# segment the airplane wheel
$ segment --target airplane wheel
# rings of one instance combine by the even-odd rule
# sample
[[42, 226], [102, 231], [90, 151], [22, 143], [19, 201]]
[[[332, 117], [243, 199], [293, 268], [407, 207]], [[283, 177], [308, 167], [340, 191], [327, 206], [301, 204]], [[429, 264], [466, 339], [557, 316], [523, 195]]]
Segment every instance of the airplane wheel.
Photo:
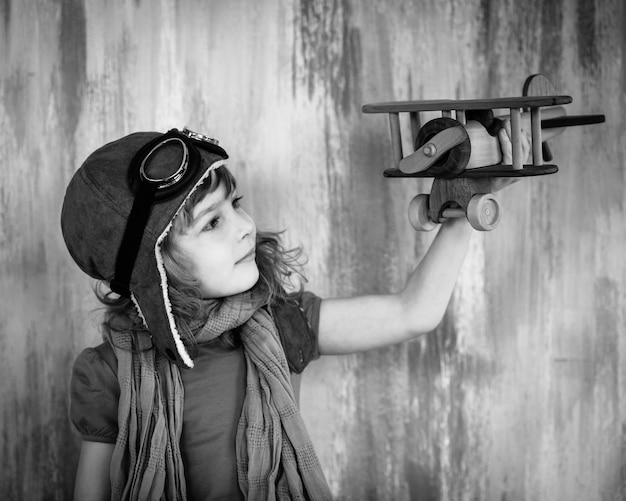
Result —
[[408, 214], [410, 223], [413, 228], [418, 231], [431, 231], [438, 225], [430, 219], [428, 215], [429, 201], [429, 195], [425, 194], [419, 194], [412, 199], [409, 206]]
[[489, 231], [496, 228], [501, 218], [501, 210], [497, 198], [491, 193], [479, 194], [472, 196], [469, 202], [467, 210], [467, 217], [472, 227], [477, 230], [482, 231]]

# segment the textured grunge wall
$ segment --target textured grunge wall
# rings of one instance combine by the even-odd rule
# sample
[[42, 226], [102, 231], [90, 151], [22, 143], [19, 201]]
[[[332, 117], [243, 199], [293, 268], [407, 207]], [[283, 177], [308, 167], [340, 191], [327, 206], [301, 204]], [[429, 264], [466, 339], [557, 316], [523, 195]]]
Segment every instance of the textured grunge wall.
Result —
[[3, 499], [69, 499], [79, 444], [67, 420], [67, 385], [73, 359], [82, 348], [99, 340], [92, 286], [69, 259], [60, 235], [59, 214], [64, 188], [81, 160], [98, 145], [135, 130], [189, 126], [220, 138], [229, 151], [249, 208], [262, 227], [287, 230], [286, 241], [306, 247], [310, 288], [323, 296], [398, 290], [433, 236], [415, 233], [406, 220], [410, 197], [428, 188], [429, 181], [386, 180], [381, 175], [391, 160], [386, 117], [359, 112], [364, 103], [390, 100], [518, 96], [525, 76], [544, 71], [561, 93], [574, 96], [568, 113], [606, 113], [605, 125], [570, 129], [551, 143], [560, 174], [520, 183], [501, 194], [507, 213], [493, 233], [476, 234], [445, 320], [435, 332], [410, 343], [366, 354], [324, 359], [313, 364], [305, 377], [302, 407], [334, 494], [343, 500], [626, 500], [626, 247], [624, 154], [626, 11], [622, 0], [446, 0], [199, 1], [195, 0], [0, 0], [0, 441], [0, 481]]

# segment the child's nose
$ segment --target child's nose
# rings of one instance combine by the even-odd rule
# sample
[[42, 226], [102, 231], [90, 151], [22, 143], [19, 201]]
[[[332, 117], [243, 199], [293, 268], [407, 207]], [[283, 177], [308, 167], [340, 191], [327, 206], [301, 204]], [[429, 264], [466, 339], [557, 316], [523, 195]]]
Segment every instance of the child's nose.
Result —
[[246, 212], [242, 211], [239, 214], [239, 226], [238, 230], [240, 238], [243, 239], [254, 234], [256, 227], [254, 221], [251, 216], [249, 216]]

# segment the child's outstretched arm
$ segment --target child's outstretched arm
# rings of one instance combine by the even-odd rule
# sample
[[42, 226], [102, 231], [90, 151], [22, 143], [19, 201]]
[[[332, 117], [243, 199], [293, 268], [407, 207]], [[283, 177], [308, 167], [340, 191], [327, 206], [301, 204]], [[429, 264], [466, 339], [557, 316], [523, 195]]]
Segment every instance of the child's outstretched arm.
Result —
[[410, 277], [404, 289], [396, 294], [330, 299], [323, 300], [321, 305], [318, 343], [320, 354], [346, 354], [389, 345], [408, 340], [432, 330], [439, 324], [444, 314], [465, 256], [473, 230], [465, 218], [457, 218], [443, 224], [426, 254]]
[[[426, 254], [409, 278], [404, 290], [396, 294], [331, 299], [323, 300], [321, 305], [318, 343], [320, 354], [346, 354], [394, 344], [411, 339], [434, 329], [442, 320], [467, 251], [473, 230], [465, 218], [454, 218], [443, 224]], [[503, 154], [503, 163], [508, 164], [512, 163], [510, 124], [505, 123], [505, 127], [500, 131], [499, 136]], [[514, 178], [502, 178], [492, 184], [495, 191], [512, 183]], [[522, 153], [527, 158], [530, 151], [530, 141], [527, 134], [522, 135]]]

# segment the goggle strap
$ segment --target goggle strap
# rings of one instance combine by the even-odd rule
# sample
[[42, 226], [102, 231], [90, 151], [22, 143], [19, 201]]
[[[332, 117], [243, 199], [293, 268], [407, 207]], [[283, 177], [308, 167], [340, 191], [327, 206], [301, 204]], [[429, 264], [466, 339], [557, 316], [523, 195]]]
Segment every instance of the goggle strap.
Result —
[[110, 283], [110, 287], [113, 292], [125, 297], [130, 297], [130, 291], [129, 287], [132, 273], [137, 257], [144, 232], [148, 219], [150, 215], [156, 190], [156, 186], [146, 183], [141, 183], [136, 194], [126, 225], [123, 237], [116, 257], [115, 274]]

